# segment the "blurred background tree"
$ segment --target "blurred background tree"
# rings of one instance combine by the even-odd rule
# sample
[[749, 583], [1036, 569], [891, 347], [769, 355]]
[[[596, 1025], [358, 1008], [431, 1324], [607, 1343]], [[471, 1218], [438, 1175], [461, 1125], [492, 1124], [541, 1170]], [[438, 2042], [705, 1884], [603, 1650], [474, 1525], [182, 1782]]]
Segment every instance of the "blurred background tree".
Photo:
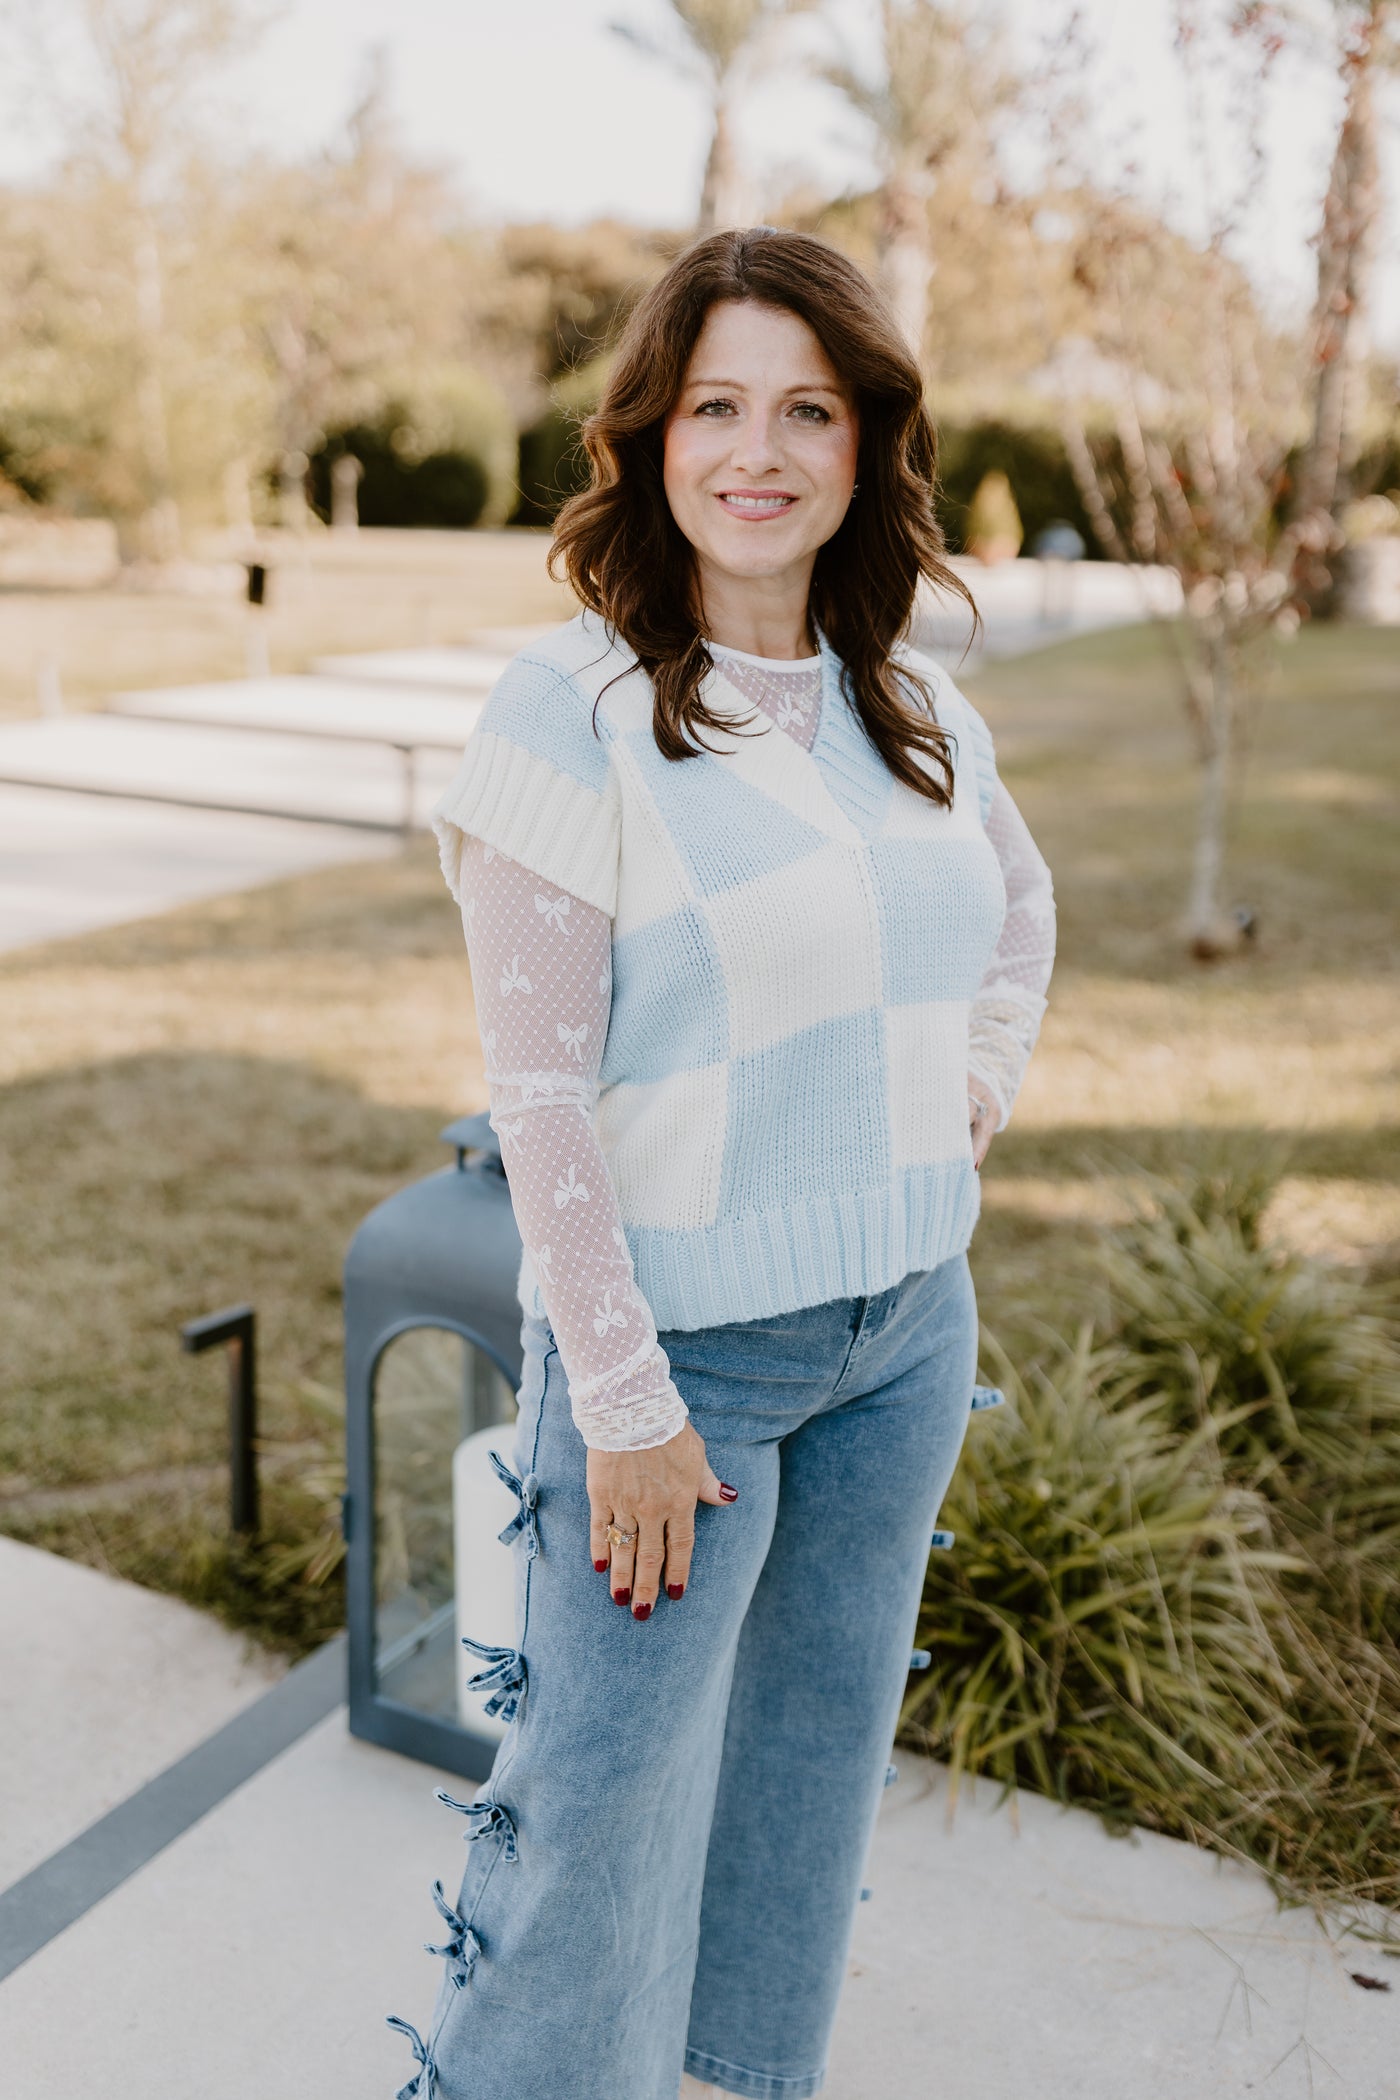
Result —
[[789, 18], [811, 11], [817, 0], [669, 0], [675, 33], [662, 37], [626, 22], [615, 23], [614, 32], [648, 56], [658, 60], [700, 86], [709, 104], [711, 128], [695, 229], [700, 236], [721, 227], [748, 223], [752, 216], [749, 184], [735, 134], [736, 107], [745, 91], [762, 72], [774, 64], [779, 53], [774, 33]]
[[[218, 281], [205, 273], [201, 223], [216, 197], [198, 145], [200, 116], [223, 63], [257, 38], [260, 22], [243, 0], [68, 0], [66, 5], [24, 17], [32, 61], [65, 137], [65, 155], [54, 186], [19, 209], [11, 297], [5, 414], [7, 442], [41, 486], [55, 485], [116, 517], [126, 552], [161, 561], [178, 553], [180, 540], [178, 424], [197, 418], [222, 320]], [[83, 58], [81, 90], [47, 45], [53, 33], [67, 33]]]
[[[190, 526], [306, 528], [329, 516], [332, 463], [353, 454], [365, 521], [547, 524], [581, 472], [577, 423], [595, 403], [622, 320], [695, 228], [484, 222], [463, 199], [451, 170], [413, 157], [395, 134], [387, 59], [372, 53], [339, 142], [318, 153], [275, 159], [210, 128], [230, 55], [253, 45], [267, 18], [251, 0], [57, 0], [25, 33], [45, 53], [44, 80], [65, 79], [59, 25], [83, 54], [86, 86], [59, 110], [67, 149], [50, 178], [0, 192], [0, 469], [7, 500], [112, 516], [127, 560], [169, 558]], [[670, 36], [618, 24], [621, 35], [689, 77], [706, 99], [711, 128], [697, 227], [755, 212], [826, 234], [881, 276], [922, 359], [942, 443], [943, 513], [955, 549], [969, 545], [969, 507], [987, 474], [1005, 474], [1028, 541], [1056, 518], [1074, 524], [1100, 559], [1166, 560], [1169, 517], [1191, 542], [1177, 567], [1188, 585], [1241, 572], [1242, 552], [1203, 553], [1203, 479], [1233, 372], [1251, 423], [1251, 540], [1266, 567], [1288, 532], [1297, 602], [1323, 613], [1361, 535], [1389, 536], [1391, 510], [1368, 499], [1400, 482], [1394, 407], [1367, 347], [1366, 313], [1379, 207], [1374, 145], [1377, 83], [1396, 57], [1395, 0], [1197, 0], [1181, 23], [1255, 63], [1254, 105], [1286, 38], [1315, 70], [1341, 79], [1345, 108], [1317, 240], [1317, 309], [1306, 331], [1263, 316], [1226, 208], [1203, 237], [1179, 230], [1137, 194], [1107, 185], [1092, 110], [1072, 104], [1077, 166], [1025, 148], [1058, 93], [1054, 64], [1019, 46], [1019, 74], [990, 17], [952, 0], [872, 0], [868, 46], [852, 53], [813, 0], [687, 0], [669, 7]], [[830, 87], [871, 173], [836, 197], [814, 182], [744, 170], [736, 112], [787, 63]], [[1245, 145], [1244, 99], [1197, 112], [1212, 149]], [[1061, 70], [1076, 95], [1092, 74], [1082, 47]], [[1237, 500], [1216, 505], [1241, 540]]]
[[1395, 0], [1333, 0], [1339, 68], [1344, 89], [1344, 105], [1317, 237], [1317, 287], [1307, 344], [1312, 370], [1312, 423], [1298, 463], [1292, 508], [1301, 586], [1319, 610], [1327, 607], [1335, 579], [1332, 571], [1347, 539], [1340, 525], [1341, 508], [1352, 495], [1364, 448], [1376, 435], [1371, 409], [1369, 322], [1382, 202], [1375, 90], [1377, 75], [1400, 64], [1400, 13]]
[[936, 227], [932, 208], [939, 185], [947, 182], [964, 200], [996, 193], [994, 121], [1014, 104], [1020, 86], [1001, 58], [995, 25], [953, 0], [881, 0], [878, 70], [871, 72], [847, 56], [821, 65], [820, 74], [841, 93], [867, 127], [880, 173], [875, 241], [878, 272], [898, 322], [917, 355], [925, 354], [930, 288], [939, 259], [939, 232], [948, 229], [954, 214], [945, 209]]

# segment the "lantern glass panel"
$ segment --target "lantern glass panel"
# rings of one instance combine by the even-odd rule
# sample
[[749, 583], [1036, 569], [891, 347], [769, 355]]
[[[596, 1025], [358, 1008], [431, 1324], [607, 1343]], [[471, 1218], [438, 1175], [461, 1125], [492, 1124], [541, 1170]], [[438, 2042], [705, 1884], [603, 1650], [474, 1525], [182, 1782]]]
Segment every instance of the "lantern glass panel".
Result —
[[515, 1396], [498, 1366], [455, 1331], [420, 1326], [394, 1338], [381, 1356], [374, 1381], [376, 1683], [380, 1694], [440, 1719], [457, 1720], [457, 1641], [453, 1541], [453, 1453], [465, 1437], [515, 1418]]

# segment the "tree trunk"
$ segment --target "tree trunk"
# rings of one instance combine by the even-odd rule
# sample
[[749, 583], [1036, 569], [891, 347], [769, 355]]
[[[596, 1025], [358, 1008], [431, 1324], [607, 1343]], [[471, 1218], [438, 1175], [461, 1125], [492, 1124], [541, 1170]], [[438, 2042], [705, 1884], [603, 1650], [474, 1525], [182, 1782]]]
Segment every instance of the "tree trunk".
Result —
[[722, 87], [715, 99], [714, 126], [702, 184], [697, 231], [702, 236], [747, 222], [745, 199], [728, 95]]
[[1381, 200], [1372, 78], [1391, 0], [1370, 0], [1369, 16], [1347, 61], [1349, 76], [1345, 111], [1336, 146], [1318, 241], [1317, 290], [1313, 324], [1313, 426], [1299, 471], [1293, 514], [1316, 561], [1306, 580], [1314, 596], [1325, 597], [1331, 580], [1325, 558], [1335, 545], [1334, 514], [1348, 493], [1349, 472], [1353, 465], [1365, 385], [1366, 315]]
[[881, 273], [894, 316], [916, 358], [922, 363], [929, 294], [934, 272], [929, 216], [930, 181], [919, 172], [897, 171], [886, 180], [883, 202]]
[[1227, 638], [1212, 636], [1206, 640], [1209, 708], [1205, 721], [1196, 815], [1196, 830], [1187, 918], [1187, 933], [1193, 955], [1202, 960], [1214, 959], [1237, 945], [1238, 929], [1226, 917], [1223, 898], [1228, 802], [1233, 755], [1234, 679]]
[[138, 204], [133, 259], [138, 345], [136, 403], [146, 501], [139, 535], [142, 554], [155, 563], [173, 560], [179, 553], [180, 533], [179, 518], [171, 487], [168, 423], [162, 371], [164, 319], [164, 286], [158, 236], [150, 212]]

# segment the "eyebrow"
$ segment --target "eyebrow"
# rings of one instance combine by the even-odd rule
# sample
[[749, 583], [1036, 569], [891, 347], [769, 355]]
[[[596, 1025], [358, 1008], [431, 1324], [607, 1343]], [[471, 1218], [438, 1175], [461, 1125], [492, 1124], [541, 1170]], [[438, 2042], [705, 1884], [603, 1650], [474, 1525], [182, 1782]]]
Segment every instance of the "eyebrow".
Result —
[[[696, 378], [685, 382], [684, 392], [697, 388], [728, 388], [738, 391], [746, 390], [743, 382], [728, 378]], [[804, 382], [785, 389], [786, 394], [826, 393], [841, 397], [844, 389], [821, 382]]]

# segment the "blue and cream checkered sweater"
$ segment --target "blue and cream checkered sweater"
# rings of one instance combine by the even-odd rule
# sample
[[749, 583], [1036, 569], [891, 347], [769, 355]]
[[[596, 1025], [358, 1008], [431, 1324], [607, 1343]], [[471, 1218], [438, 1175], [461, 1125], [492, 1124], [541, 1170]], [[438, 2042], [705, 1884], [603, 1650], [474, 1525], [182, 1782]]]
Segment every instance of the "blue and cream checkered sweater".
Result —
[[[612, 1005], [599, 1083], [597, 1124], [639, 1285], [661, 1330], [723, 1324], [882, 1289], [965, 1249], [980, 1207], [966, 1109], [968, 1012], [995, 946], [1006, 904], [1002, 875], [983, 828], [996, 782], [986, 725], [941, 667], [907, 649], [898, 655], [927, 678], [954, 747], [955, 799], [946, 811], [893, 778], [842, 690], [842, 666], [823, 637], [821, 717], [811, 753], [785, 734], [704, 733], [715, 751], [674, 763], [655, 748], [651, 681], [596, 617], [585, 613], [516, 656], [491, 693], [457, 776], [435, 813], [447, 877], [455, 890], [462, 833], [471, 833], [612, 917]], [[745, 722], [753, 710], [716, 674], [706, 692], [711, 705]]]

